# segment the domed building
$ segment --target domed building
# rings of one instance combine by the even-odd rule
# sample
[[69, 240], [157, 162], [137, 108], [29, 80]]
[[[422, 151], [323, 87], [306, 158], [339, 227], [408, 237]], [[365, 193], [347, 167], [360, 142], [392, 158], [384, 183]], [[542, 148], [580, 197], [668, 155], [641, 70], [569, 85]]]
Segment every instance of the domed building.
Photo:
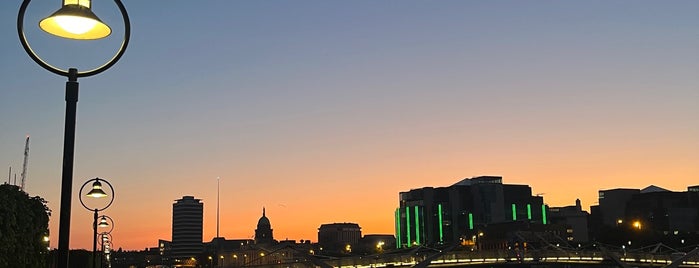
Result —
[[273, 233], [269, 219], [265, 216], [265, 209], [263, 206], [263, 213], [262, 217], [258, 221], [257, 228], [255, 231], [255, 244], [259, 244], [268, 245], [274, 244]]

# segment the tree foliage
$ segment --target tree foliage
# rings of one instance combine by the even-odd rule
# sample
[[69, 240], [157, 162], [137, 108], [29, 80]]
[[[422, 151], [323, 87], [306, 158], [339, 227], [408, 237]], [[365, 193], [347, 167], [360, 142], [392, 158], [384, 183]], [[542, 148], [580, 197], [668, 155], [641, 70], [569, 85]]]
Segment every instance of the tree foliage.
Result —
[[7, 184], [4, 184], [0, 186], [0, 267], [45, 267], [48, 256], [48, 245], [44, 238], [48, 233], [48, 224], [50, 211], [46, 205], [46, 201], [39, 196], [31, 197], [16, 186]]

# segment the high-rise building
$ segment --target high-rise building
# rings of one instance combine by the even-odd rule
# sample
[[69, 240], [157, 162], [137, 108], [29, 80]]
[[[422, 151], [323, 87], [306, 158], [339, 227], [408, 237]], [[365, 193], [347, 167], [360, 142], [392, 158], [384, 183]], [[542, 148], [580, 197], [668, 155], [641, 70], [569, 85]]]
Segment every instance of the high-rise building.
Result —
[[532, 196], [530, 187], [526, 185], [514, 185], [502, 184], [502, 177], [494, 176], [483, 176], [464, 180], [447, 187], [427, 187], [399, 193], [399, 200], [400, 206], [395, 212], [396, 240], [397, 247], [409, 247], [419, 245], [450, 244], [455, 242], [466, 235], [470, 237], [470, 232], [476, 232], [477, 227], [485, 224], [524, 221], [546, 224], [547, 220], [546, 216], [547, 208], [544, 204], [542, 196]]
[[183, 196], [182, 199], [177, 199], [173, 205], [172, 239], [171, 248], [171, 257], [176, 260], [188, 259], [199, 255], [203, 249], [202, 238], [203, 240], [203, 204], [200, 199], [196, 199], [192, 196]]

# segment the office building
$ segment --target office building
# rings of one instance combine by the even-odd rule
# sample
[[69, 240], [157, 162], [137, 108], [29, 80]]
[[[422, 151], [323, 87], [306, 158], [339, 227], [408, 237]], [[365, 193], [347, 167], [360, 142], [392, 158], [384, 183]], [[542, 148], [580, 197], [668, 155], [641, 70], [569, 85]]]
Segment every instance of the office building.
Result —
[[625, 215], [626, 203], [630, 200], [633, 195], [640, 193], [639, 189], [621, 189], [601, 190], [600, 189], [598, 198], [600, 218], [602, 223], [607, 226], [615, 226], [623, 220]]
[[693, 233], [699, 231], [699, 187], [695, 186], [688, 187], [686, 192], [674, 192], [652, 185], [642, 189], [616, 189], [599, 191], [599, 205], [591, 209], [591, 224], [596, 232], [597, 239], [602, 239], [609, 232], [618, 231], [614, 228], [630, 229], [638, 231], [646, 230], [665, 235], [670, 234]]
[[624, 221], [632, 224], [632, 227], [639, 229], [650, 229], [655, 231], [668, 233], [681, 232], [694, 232], [699, 230], [699, 204], [693, 202], [699, 196], [699, 192], [693, 192], [691, 186], [687, 192], [677, 192], [671, 191], [655, 186], [649, 186], [630, 198], [626, 204]]
[[333, 223], [329, 224], [322, 224], [318, 230], [318, 244], [326, 250], [331, 251], [342, 251], [347, 253], [351, 252], [352, 247], [356, 246], [361, 238], [361, 227], [355, 223]]
[[532, 196], [530, 187], [526, 185], [511, 185], [502, 183], [502, 177], [496, 176], [484, 176], [469, 179], [465, 179], [447, 187], [426, 187], [399, 193], [399, 208], [395, 210], [396, 243], [397, 247], [410, 247], [420, 245], [454, 244], [464, 237], [471, 237], [472, 233], [477, 231], [477, 227], [493, 223], [524, 221], [543, 224], [547, 223], [547, 208], [544, 204], [542, 196]]
[[193, 258], [202, 253], [203, 248], [202, 244], [203, 234], [203, 204], [200, 199], [196, 199], [192, 196], [183, 196], [182, 199], [177, 199], [173, 205], [172, 239], [171, 246], [171, 256], [174, 261]]

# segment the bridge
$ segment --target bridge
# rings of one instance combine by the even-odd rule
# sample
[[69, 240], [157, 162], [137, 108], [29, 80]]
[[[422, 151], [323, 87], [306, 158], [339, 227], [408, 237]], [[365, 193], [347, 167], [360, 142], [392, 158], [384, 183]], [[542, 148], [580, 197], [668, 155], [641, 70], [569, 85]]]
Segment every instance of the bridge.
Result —
[[409, 267], [421, 268], [426, 267], [463, 267], [467, 266], [478, 267], [618, 267], [626, 268], [633, 267], [665, 267], [669, 268], [682, 267], [699, 267], [699, 248], [695, 247], [687, 252], [675, 250], [659, 250], [660, 246], [656, 246], [654, 250], [641, 250], [610, 249], [600, 246], [593, 250], [548, 250], [516, 251], [511, 250], [457, 251], [432, 249], [423, 247], [406, 252], [356, 257], [350, 257], [320, 260], [316, 258], [313, 262], [314, 266], [326, 268], [336, 267], [340, 268]]

